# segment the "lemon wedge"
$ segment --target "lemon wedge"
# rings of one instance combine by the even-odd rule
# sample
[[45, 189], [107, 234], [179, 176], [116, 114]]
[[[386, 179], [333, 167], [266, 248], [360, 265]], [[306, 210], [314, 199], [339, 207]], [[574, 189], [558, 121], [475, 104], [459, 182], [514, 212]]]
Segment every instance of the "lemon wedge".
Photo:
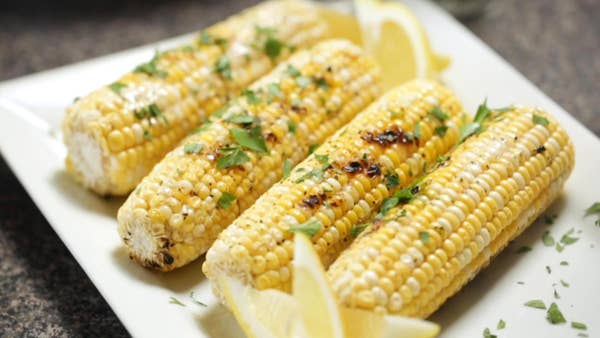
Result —
[[351, 309], [339, 306], [327, 281], [324, 269], [308, 237], [302, 234], [296, 234], [294, 240], [293, 281], [293, 291], [292, 295], [276, 290], [257, 290], [225, 275], [217, 279], [226, 304], [233, 314], [243, 330], [251, 338], [376, 338], [433, 338], [441, 331], [437, 324], [422, 320], [399, 316], [385, 315], [358, 309]]
[[388, 89], [414, 78], [433, 78], [449, 64], [449, 58], [438, 55], [433, 52], [423, 26], [416, 16], [404, 5], [398, 2], [384, 2], [377, 0], [354, 0], [355, 12], [361, 27], [363, 46], [376, 60], [382, 69], [382, 78], [384, 87]]

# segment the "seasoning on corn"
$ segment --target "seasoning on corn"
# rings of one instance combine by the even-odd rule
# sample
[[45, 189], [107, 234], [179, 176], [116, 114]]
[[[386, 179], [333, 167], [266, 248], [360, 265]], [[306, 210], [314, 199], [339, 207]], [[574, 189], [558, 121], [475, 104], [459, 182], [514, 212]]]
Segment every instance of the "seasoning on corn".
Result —
[[[303, 232], [310, 235], [317, 252], [326, 267], [350, 243], [357, 231], [354, 226], [369, 219], [387, 198], [395, 192], [407, 187], [426, 168], [435, 164], [437, 157], [450, 149], [458, 140], [462, 108], [455, 96], [437, 83], [426, 81], [414, 81], [388, 92], [317, 149], [314, 154], [295, 167], [290, 176], [275, 185], [221, 234], [206, 255], [203, 270], [211, 281], [223, 274], [236, 278], [259, 289], [274, 288], [289, 291], [291, 282], [290, 262], [293, 257], [293, 232]], [[437, 107], [448, 115], [440, 120], [429, 113]], [[433, 131], [442, 124], [448, 127], [443, 137]], [[420, 139], [413, 132], [416, 126], [420, 129]]]
[[[331, 284], [341, 303], [346, 306], [423, 318], [429, 316], [488, 264], [493, 257], [526, 228], [544, 211], [560, 192], [574, 165], [574, 150], [568, 135], [550, 116], [535, 108], [519, 107], [509, 111], [490, 115], [491, 123], [480, 133], [472, 136], [450, 153], [447, 161], [423, 178], [419, 192], [413, 200], [389, 210], [384, 219], [372, 221], [352, 245], [329, 267], [328, 274]], [[548, 123], [539, 123], [535, 116], [543, 117]], [[421, 233], [426, 233], [428, 240], [424, 242]]]
[[206, 251], [220, 232], [272, 185], [282, 178], [285, 164], [291, 167], [307, 156], [310, 145], [322, 143], [326, 138], [349, 121], [379, 95], [379, 72], [374, 63], [364, 55], [360, 48], [345, 40], [332, 40], [317, 44], [311, 49], [298, 52], [287, 62], [280, 65], [269, 75], [256, 82], [239, 97], [214, 114], [218, 116], [205, 123], [196, 134], [189, 136], [160, 162], [129, 197], [118, 213], [119, 232], [133, 259], [145, 266], [165, 271], [179, 267], [193, 260]]
[[130, 192], [161, 158], [206, 117], [243, 88], [272, 69], [276, 63], [286, 58], [292, 49], [306, 47], [325, 37], [327, 28], [312, 4], [301, 1], [272, 1], [257, 6], [207, 29], [188, 45], [156, 54], [150, 61], [139, 65], [132, 71], [113, 83], [98, 89], [73, 103], [68, 109], [63, 124], [63, 133], [68, 152], [66, 162], [67, 170], [83, 185], [100, 194], [122, 195]]

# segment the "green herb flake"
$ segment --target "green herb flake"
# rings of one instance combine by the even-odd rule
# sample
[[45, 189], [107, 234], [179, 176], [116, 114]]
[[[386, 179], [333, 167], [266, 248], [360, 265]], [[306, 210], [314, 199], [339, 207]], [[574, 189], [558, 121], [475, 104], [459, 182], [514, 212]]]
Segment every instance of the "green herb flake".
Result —
[[566, 261], [561, 261], [560, 264], [562, 266], [567, 266], [570, 264]]
[[350, 234], [352, 238], [355, 238], [367, 228], [368, 224], [364, 223], [360, 224], [357, 224], [353, 226], [350, 230]]
[[532, 250], [532, 248], [528, 246], [521, 246], [521, 247], [517, 249], [516, 253], [518, 253], [519, 254], [528, 252]]
[[311, 144], [310, 146], [309, 144], [308, 153], [309, 155], [313, 153], [320, 145], [318, 144]]
[[535, 114], [533, 114], [532, 119], [534, 123], [539, 125], [546, 126], [550, 123], [549, 122], [548, 119], [542, 116]]
[[297, 129], [297, 125], [290, 119], [287, 123], [288, 127], [288, 132], [295, 134]]
[[273, 98], [278, 97], [276, 98], [281, 98], [283, 97], [283, 93], [281, 92], [280, 85], [277, 83], [270, 83], [267, 87], [267, 92], [269, 96], [269, 101], [272, 102]]
[[242, 90], [241, 95], [246, 97], [246, 99], [247, 103], [251, 105], [255, 105], [261, 102], [262, 101], [260, 97], [257, 96], [256, 92], [247, 88]]
[[285, 44], [280, 40], [276, 38], [272, 37], [269, 37], [265, 40], [263, 50], [266, 55], [273, 61], [275, 61], [285, 46]]
[[240, 165], [250, 160], [247, 154], [239, 147], [235, 147], [227, 149], [222, 149], [218, 152], [225, 155], [217, 160], [217, 169], [223, 169]]
[[551, 235], [549, 231], [545, 231], [545, 232], [542, 237], [542, 240], [545, 246], [551, 247], [555, 245], [555, 241], [552, 235]]
[[186, 143], [184, 146], [184, 152], [187, 154], [198, 154], [202, 150], [204, 145], [201, 143]]
[[522, 281], [517, 281], [517, 284], [522, 285], [524, 285], [526, 283]]
[[563, 280], [560, 280], [561, 285], [566, 288], [567, 288], [571, 285], [570, 284]]
[[296, 83], [299, 87], [304, 88], [308, 87], [312, 82], [312, 79], [308, 77], [302, 76], [297, 76], [295, 82], [296, 80]]
[[448, 127], [444, 125], [440, 126], [435, 127], [434, 132], [435, 130], [436, 135], [441, 136], [439, 137], [444, 137], [448, 129]]
[[555, 299], [560, 299], [560, 296], [556, 290], [557, 289], [554, 289], [553, 294]]
[[292, 226], [287, 230], [290, 232], [298, 232], [303, 233], [308, 236], [311, 237], [313, 236], [322, 229], [322, 225], [320, 221], [316, 219], [312, 218], [306, 222], [298, 225]]
[[301, 72], [296, 68], [292, 65], [290, 64], [289, 63], [286, 69], [286, 73], [292, 77], [297, 77], [301, 76]]
[[500, 330], [504, 329], [506, 326], [506, 324], [504, 320], [502, 319], [500, 319], [497, 325], [497, 329]]
[[545, 266], [545, 268], [548, 274], [551, 274], [551, 270], [550, 266]]
[[164, 70], [159, 70], [157, 64], [161, 54], [157, 51], [154, 56], [149, 62], [143, 63], [135, 67], [134, 70], [135, 73], [144, 73], [150, 76], [155, 77], [162, 78], [166, 78], [168, 74]]
[[206, 120], [197, 128], [192, 131], [191, 134], [198, 134], [203, 132], [209, 129], [209, 128], [212, 124], [213, 123], [209, 120]]
[[201, 45], [210, 45], [214, 43], [214, 40], [212, 36], [206, 31], [202, 31], [199, 36], [198, 41]]
[[547, 311], [547, 318], [550, 323], [555, 324], [565, 323], [567, 321], [566, 320], [561, 312], [558, 307], [556, 303], [553, 302], [550, 306]]
[[231, 80], [233, 79], [230, 61], [229, 60], [226, 56], [220, 56], [215, 63], [215, 69], [223, 78], [227, 80]]
[[232, 202], [236, 201], [236, 196], [228, 192], [222, 192], [222, 196], [218, 199], [217, 204], [219, 208], [224, 209], [228, 209], [232, 206]]
[[329, 168], [329, 156], [326, 154], [317, 154], [315, 153], [314, 155], [317, 160], [321, 164], [323, 169], [326, 169], [328, 166]]
[[400, 180], [398, 175], [396, 173], [393, 173], [385, 175], [385, 184], [388, 190], [390, 190], [394, 188], [400, 184]]
[[467, 138], [473, 135], [479, 133], [482, 129], [481, 130], [481, 125], [480, 123], [472, 122], [474, 123], [470, 123], [461, 125], [459, 129], [460, 133], [460, 137], [458, 143], [459, 144], [463, 143]]
[[429, 114], [434, 117], [441, 122], [445, 121], [448, 117], [448, 114], [443, 111], [440, 106], [436, 105], [429, 111]]
[[184, 307], [187, 306], [176, 298], [172, 296], [171, 295], [169, 303], [172, 304], [173, 304]]
[[415, 138], [420, 139], [422, 138], [422, 135], [420, 125], [420, 121], [414, 125], [414, 129], [413, 133]]
[[225, 118], [225, 122], [226, 121], [233, 123], [245, 125], [245, 124], [249, 124], [253, 123], [257, 121], [257, 118], [247, 115], [243, 115], [239, 114], [241, 115], [235, 115]]
[[207, 307], [208, 306], [207, 304], [200, 301], [195, 298], [194, 293], [195, 292], [191, 291], [189, 296], [193, 303], [194, 303], [198, 305], [203, 307]]
[[577, 334], [577, 337], [588, 338], [589, 336], [588, 334], [581, 332]]
[[490, 330], [489, 328], [485, 328], [483, 332], [483, 337], [486, 338], [497, 338], [497, 335], [491, 334]]
[[283, 176], [284, 178], [288, 178], [290, 175], [292, 167], [292, 164], [290, 159], [285, 159], [283, 163]]
[[384, 216], [393, 208], [398, 205], [399, 201], [400, 200], [396, 197], [386, 197], [382, 202], [378, 215], [379, 217]]
[[564, 246], [559, 243], [556, 243], [555, 247], [556, 251], [560, 253], [561, 252], [564, 250]]
[[574, 233], [574, 229], [572, 228], [563, 235], [560, 240], [560, 243], [564, 245], [564, 246], [569, 245], [570, 245], [575, 243], [580, 239], [575, 237], [570, 236]]
[[317, 87], [323, 89], [325, 91], [327, 91], [329, 89], [329, 85], [328, 84], [324, 78], [320, 78], [316, 80]]
[[153, 136], [150, 132], [151, 131], [145, 130], [143, 132], [143, 137], [148, 140], [153, 140], [154, 137]]
[[422, 243], [424, 244], [428, 244], [430, 241], [430, 236], [428, 232], [424, 231], [423, 232], [419, 232], [419, 237]]
[[587, 325], [583, 323], [579, 322], [577, 322], [573, 321], [572, 323], [571, 321], [571, 327], [580, 330], [587, 330]]
[[256, 127], [249, 130], [238, 128], [234, 128], [230, 130], [230, 134], [238, 144], [244, 147], [257, 152], [262, 153], [267, 153], [268, 149], [260, 127]]
[[127, 87], [127, 85], [123, 83], [119, 82], [114, 82], [108, 86], [111, 90], [117, 94], [120, 94], [120, 92], [122, 89]]
[[526, 306], [538, 309], [546, 309], [546, 306], [542, 300], [536, 299], [538, 300], [531, 300], [523, 304]]
[[600, 202], [594, 202], [587, 210], [586, 208], [585, 217], [592, 215], [597, 215], [598, 219], [594, 222], [596, 226], [600, 226]]

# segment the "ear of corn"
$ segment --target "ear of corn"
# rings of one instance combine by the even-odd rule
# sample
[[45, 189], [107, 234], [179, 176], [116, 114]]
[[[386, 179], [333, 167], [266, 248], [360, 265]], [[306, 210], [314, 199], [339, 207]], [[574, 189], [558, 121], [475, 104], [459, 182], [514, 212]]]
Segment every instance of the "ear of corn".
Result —
[[[553, 118], [534, 108], [517, 108], [499, 115], [485, 131], [468, 139], [454, 150], [440, 168], [425, 176], [416, 199], [390, 210], [384, 218], [372, 221], [356, 241], [329, 268], [328, 277], [340, 301], [346, 306], [423, 318], [428, 316], [488, 264], [491, 259], [540, 215], [559, 193], [574, 164], [574, 151], [569, 137]], [[537, 124], [534, 120], [550, 122]]]
[[[425, 168], [435, 164], [438, 156], [448, 151], [458, 140], [462, 108], [456, 97], [445, 88], [433, 82], [416, 81], [390, 91], [364, 111], [295, 168], [289, 177], [274, 186], [222, 233], [206, 255], [203, 271], [211, 280], [222, 274], [229, 275], [259, 289], [274, 288], [289, 291], [291, 282], [290, 262], [293, 257], [293, 230], [305, 232], [311, 236], [315, 249], [326, 267], [352, 240], [356, 225], [369, 219], [379, 208], [385, 199], [407, 187]], [[440, 112], [437, 119], [432, 111]]]
[[67, 109], [67, 114], [63, 122], [63, 133], [68, 152], [66, 161], [67, 169], [83, 185], [100, 194], [122, 195], [130, 192], [142, 177], [146, 175], [157, 162], [208, 115], [249, 84], [272, 69], [274, 65], [288, 57], [292, 49], [306, 47], [321, 39], [326, 33], [327, 27], [319, 18], [312, 4], [301, 1], [272, 1], [257, 6], [211, 27], [199, 34], [195, 40], [181, 47], [156, 54], [152, 60], [136, 67], [134, 71], [78, 100]]
[[322, 42], [309, 50], [301, 51], [243, 92], [243, 96], [231, 101], [227, 108], [220, 111], [219, 116], [201, 127], [199, 132], [184, 139], [180, 146], [167, 155], [139, 185], [121, 208], [118, 215], [119, 231], [132, 257], [143, 265], [161, 270], [170, 270], [188, 263], [207, 250], [221, 230], [231, 222], [284, 174], [284, 167], [292, 167], [306, 157], [311, 146], [320, 143], [350, 120], [379, 95], [379, 73], [373, 62], [364, 56], [360, 48], [343, 39]]

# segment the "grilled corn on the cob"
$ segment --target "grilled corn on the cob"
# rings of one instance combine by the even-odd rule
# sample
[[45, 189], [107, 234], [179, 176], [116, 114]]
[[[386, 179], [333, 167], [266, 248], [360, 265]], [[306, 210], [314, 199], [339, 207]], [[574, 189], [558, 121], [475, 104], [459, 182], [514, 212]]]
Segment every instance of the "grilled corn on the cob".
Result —
[[574, 149], [568, 136], [555, 120], [538, 109], [523, 107], [501, 114], [482, 133], [469, 139], [450, 154], [448, 159], [423, 179], [417, 197], [406, 204], [391, 209], [383, 218], [372, 221], [362, 234], [329, 268], [328, 277], [339, 300], [347, 306], [424, 318], [431, 314], [490, 262], [491, 258], [524, 230], [558, 195], [574, 164]]
[[287, 170], [305, 158], [313, 145], [320, 143], [350, 120], [379, 95], [379, 72], [374, 63], [364, 55], [360, 48], [345, 40], [331, 40], [317, 44], [311, 49], [299, 52], [243, 92], [243, 96], [231, 101], [227, 108], [218, 113], [221, 117], [201, 127], [202, 131], [185, 139], [180, 146], [167, 155], [139, 185], [121, 208], [118, 215], [119, 231], [132, 257], [143, 265], [165, 271], [184, 265], [205, 252], [222, 229], [229, 224], [244, 210], [254, 203], [258, 197], [281, 178]]
[[68, 152], [66, 161], [67, 169], [83, 185], [100, 194], [122, 195], [130, 192], [161, 158], [206, 117], [243, 88], [273, 68], [275, 64], [287, 57], [292, 49], [305, 47], [323, 38], [327, 31], [326, 25], [319, 17], [314, 5], [301, 1], [272, 1], [257, 6], [207, 29], [188, 45], [157, 54], [151, 61], [140, 65], [114, 83], [101, 88], [78, 100], [68, 108], [63, 124], [63, 133]]
[[415, 81], [402, 86], [386, 94], [364, 111], [295, 168], [290, 176], [274, 186], [262, 196], [231, 225], [221, 233], [207, 254], [203, 269], [208, 278], [213, 280], [223, 273], [260, 289], [275, 288], [289, 291], [291, 282], [290, 262], [293, 257], [293, 231], [303, 231], [310, 235], [317, 252], [326, 267], [350, 243], [356, 230], [354, 225], [367, 220], [378, 209], [385, 198], [407, 186], [427, 167], [435, 163], [438, 156], [448, 151], [458, 140], [462, 108], [456, 97], [445, 88], [433, 82]]

